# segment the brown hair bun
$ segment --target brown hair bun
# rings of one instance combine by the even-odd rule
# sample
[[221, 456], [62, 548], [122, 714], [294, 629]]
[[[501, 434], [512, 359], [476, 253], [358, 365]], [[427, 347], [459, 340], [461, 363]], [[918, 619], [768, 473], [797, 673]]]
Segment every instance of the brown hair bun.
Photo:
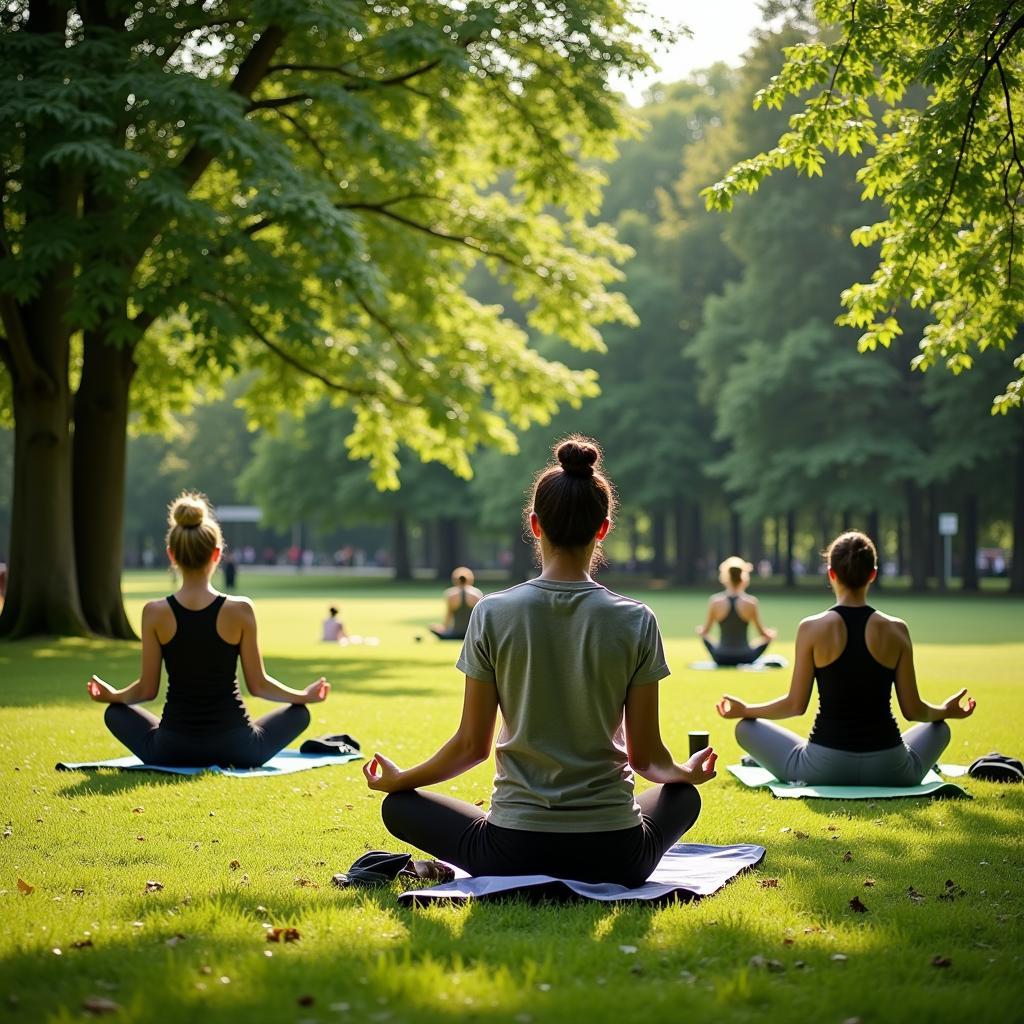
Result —
[[873, 542], [867, 535], [859, 531], [848, 531], [835, 538], [825, 553], [828, 564], [843, 585], [853, 590], [866, 586], [877, 569], [877, 551]]
[[576, 437], [571, 437], [558, 444], [555, 450], [556, 457], [564, 472], [572, 476], [586, 479], [593, 476], [594, 470], [600, 459], [600, 451], [598, 447], [587, 439]]

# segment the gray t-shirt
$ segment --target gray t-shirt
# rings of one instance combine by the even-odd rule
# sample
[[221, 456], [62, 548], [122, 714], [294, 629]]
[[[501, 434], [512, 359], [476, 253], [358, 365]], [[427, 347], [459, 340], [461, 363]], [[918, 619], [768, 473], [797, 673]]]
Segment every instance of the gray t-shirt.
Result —
[[651, 684], [669, 675], [656, 618], [648, 606], [613, 593], [595, 582], [565, 582], [536, 579], [484, 598], [474, 607], [457, 667], [469, 677], [496, 684], [503, 722], [496, 746], [496, 775], [489, 820], [500, 827], [547, 832], [611, 831], [637, 826], [641, 814], [633, 796], [634, 778], [627, 759], [623, 727], [624, 706], [629, 686]]

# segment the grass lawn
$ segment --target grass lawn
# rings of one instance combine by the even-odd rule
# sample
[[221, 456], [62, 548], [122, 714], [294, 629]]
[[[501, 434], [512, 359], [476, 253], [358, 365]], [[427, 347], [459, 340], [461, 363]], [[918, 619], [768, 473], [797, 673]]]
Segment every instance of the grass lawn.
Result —
[[[379, 796], [364, 789], [359, 762], [277, 779], [181, 778], [147, 774], [55, 773], [54, 762], [122, 754], [84, 690], [91, 671], [122, 686], [136, 676], [136, 645], [74, 640], [0, 646], [0, 1017], [14, 1021], [82, 1021], [91, 996], [119, 1004], [111, 1021], [372, 1022], [716, 1021], [1024, 1021], [1022, 788], [967, 781], [974, 801], [795, 802], [742, 788], [723, 768], [739, 755], [730, 727], [715, 716], [713, 702], [724, 688], [759, 701], [784, 690], [788, 674], [698, 673], [685, 667], [703, 653], [693, 631], [704, 608], [704, 596], [666, 590], [643, 594], [658, 614], [675, 674], [662, 684], [663, 730], [676, 755], [685, 756], [687, 730], [706, 727], [723, 756], [721, 776], [702, 790], [705, 811], [689, 838], [700, 843], [758, 842], [768, 847], [762, 866], [702, 903], [664, 908], [498, 905], [401, 911], [394, 890], [340, 891], [328, 881], [367, 848], [401, 849], [379, 823]], [[334, 693], [313, 711], [312, 734], [345, 730], [406, 766], [431, 753], [456, 725], [463, 683], [452, 666], [459, 648], [423, 634], [441, 602], [429, 586], [248, 574], [242, 581], [256, 602], [269, 671], [297, 686], [326, 673]], [[990, 750], [1023, 753], [1024, 603], [1005, 598], [897, 597], [879, 602], [911, 623], [923, 694], [934, 701], [967, 684], [979, 703], [973, 719], [955, 724], [945, 760], [964, 762]], [[817, 592], [765, 597], [765, 620], [781, 630], [775, 649], [788, 655], [799, 618], [826, 605], [826, 594]], [[330, 599], [339, 600], [349, 630], [380, 637], [380, 646], [327, 649], [315, 641]], [[153, 572], [126, 578], [130, 610], [137, 623], [142, 601], [167, 590], [167, 576]], [[471, 802], [489, 799], [491, 766], [485, 764], [446, 787]], [[296, 926], [302, 938], [291, 944], [267, 943], [264, 924]], [[757, 955], [783, 964], [781, 972], [750, 965]], [[950, 879], [963, 894], [940, 900]], [[848, 904], [855, 895], [870, 909], [855, 914]]]

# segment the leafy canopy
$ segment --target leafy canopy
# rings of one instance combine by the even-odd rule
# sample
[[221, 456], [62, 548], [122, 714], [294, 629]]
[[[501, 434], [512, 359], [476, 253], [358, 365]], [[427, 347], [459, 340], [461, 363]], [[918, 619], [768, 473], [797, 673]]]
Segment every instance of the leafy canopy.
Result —
[[44, 299], [56, 276], [71, 266], [66, 318], [75, 331], [100, 331], [108, 343], [136, 347], [135, 409], [152, 421], [189, 380], [255, 370], [246, 408], [258, 424], [325, 394], [355, 411], [347, 450], [372, 461], [379, 485], [396, 487], [399, 445], [468, 476], [468, 453], [481, 443], [512, 450], [518, 430], [596, 392], [594, 374], [545, 359], [529, 346], [526, 330], [466, 289], [467, 274], [481, 263], [508, 286], [532, 331], [557, 335], [583, 349], [601, 348], [600, 326], [634, 318], [623, 296], [611, 290], [627, 252], [605, 225], [588, 223], [599, 207], [601, 176], [595, 164], [630, 127], [622, 103], [606, 84], [611, 72], [629, 75], [647, 67], [632, 0], [352, 3], [347, 0], [214, 0], [152, 4], [109, 0], [104, 4], [8, 2], [0, 14], [0, 148], [3, 221], [0, 225], [0, 355], [10, 367], [18, 355], [17, 310]]
[[[1020, 137], [1024, 121], [1024, 8], [1015, 0], [941, 0], [925, 5], [905, 0], [818, 0], [814, 7], [823, 31], [813, 39], [788, 48], [786, 66], [757, 94], [755, 105], [779, 109], [788, 97], [811, 93], [773, 148], [740, 162], [702, 193], [710, 209], [729, 210], [738, 194], [753, 192], [773, 171], [790, 166], [809, 176], [822, 175], [827, 154], [869, 154], [859, 175], [864, 198], [882, 200], [885, 217], [852, 232], [856, 245], [878, 245], [878, 263], [869, 281], [853, 284], [841, 294], [846, 310], [836, 322], [861, 329], [861, 350], [890, 345], [908, 318], [902, 303], [929, 311], [932, 321], [924, 327], [914, 366], [923, 370], [941, 361], [956, 374], [972, 366], [976, 351], [1020, 345], [1019, 327], [1024, 316], [1024, 138]], [[994, 412], [1024, 404], [1024, 356], [1013, 363], [1020, 373], [993, 401]]]

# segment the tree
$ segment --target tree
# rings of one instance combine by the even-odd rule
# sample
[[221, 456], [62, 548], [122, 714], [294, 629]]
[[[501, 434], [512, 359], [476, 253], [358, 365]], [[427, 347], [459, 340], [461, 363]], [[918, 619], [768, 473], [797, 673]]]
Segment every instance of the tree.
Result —
[[[0, 358], [10, 378], [15, 444], [11, 587], [0, 625], [2, 634], [93, 632], [128, 636], [119, 585], [125, 430], [131, 404], [143, 393], [162, 403], [191, 378], [249, 368], [256, 374], [247, 405], [255, 421], [271, 423], [280, 409], [326, 393], [356, 411], [348, 451], [372, 462], [378, 483], [395, 487], [399, 443], [464, 475], [477, 444], [514, 448], [513, 431], [593, 392], [593, 375], [545, 360], [527, 346], [525, 332], [466, 292], [466, 275], [483, 262], [511, 288], [533, 327], [593, 350], [601, 324], [631, 316], [624, 299], [609, 290], [624, 252], [605, 227], [585, 221], [597, 202], [599, 175], [592, 167], [625, 128], [620, 104], [606, 80], [646, 68], [629, 0], [566, 0], [539, 16], [527, 0], [361, 4], [291, 0], [175, 0], [142, 8], [125, 0], [13, 0], [0, 13], [0, 188]], [[73, 392], [71, 368], [82, 367]]]
[[[909, 0], [881, 3], [858, 0], [816, 0], [815, 9], [823, 32], [788, 49], [786, 66], [757, 94], [755, 105], [779, 109], [789, 97], [812, 93], [773, 148], [738, 163], [704, 193], [709, 207], [727, 211], [739, 194], [755, 191], [774, 172], [790, 166], [809, 176], [821, 175], [827, 153], [869, 154], [859, 176], [865, 199], [882, 201], [885, 217], [852, 232], [856, 245], [879, 245], [877, 266], [868, 283], [853, 284], [841, 294], [845, 310], [837, 322], [862, 329], [861, 349], [890, 345], [909, 317], [903, 303], [930, 312], [913, 365], [922, 370], [942, 361], [956, 374], [971, 367], [976, 353], [990, 347], [1020, 349], [1019, 327], [1024, 316], [1024, 220], [1020, 214], [1024, 183], [1024, 91], [1024, 11], [1016, 0], [939, 0], [924, 7]], [[992, 403], [999, 412], [1024, 404], [1024, 356], [1015, 358], [1016, 374]]]

